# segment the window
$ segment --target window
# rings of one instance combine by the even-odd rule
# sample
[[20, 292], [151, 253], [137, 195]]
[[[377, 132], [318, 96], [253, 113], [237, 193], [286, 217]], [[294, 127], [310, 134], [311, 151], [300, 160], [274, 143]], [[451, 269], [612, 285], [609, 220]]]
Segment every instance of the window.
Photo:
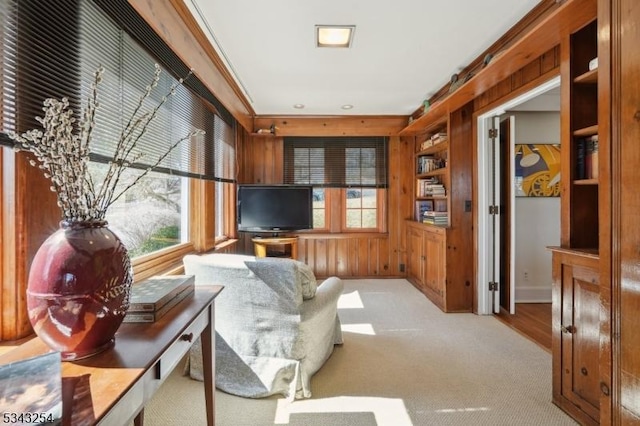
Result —
[[[110, 207], [106, 218], [112, 230], [120, 237], [127, 248], [131, 257], [136, 257], [189, 241], [188, 214], [184, 214], [184, 206], [188, 206], [188, 179], [180, 176], [151, 172], [140, 181], [137, 185], [130, 189]], [[130, 169], [123, 174], [118, 189], [123, 189], [141, 174], [142, 170]], [[107, 168], [105, 164], [92, 162], [90, 166], [92, 175], [101, 180]]]
[[[337, 232], [380, 231], [384, 230], [384, 203], [387, 184], [386, 162], [387, 138], [375, 137], [327, 138], [313, 137], [287, 137], [284, 141], [284, 181], [288, 184], [310, 184], [314, 186], [314, 230], [329, 230]], [[329, 208], [334, 203], [339, 203], [341, 216], [333, 217], [339, 209]]]
[[215, 241], [221, 241], [229, 238], [235, 234], [235, 184], [236, 171], [235, 138], [234, 129], [216, 115], [214, 123], [215, 179]]
[[[82, 0], [57, 2], [55, 8], [43, 8], [36, 3], [4, 0], [0, 17], [5, 24], [2, 76], [3, 95], [2, 100], [2, 131], [19, 131], [39, 126], [33, 119], [42, 113], [42, 101], [48, 97], [67, 97], [76, 114], [80, 114], [90, 92], [94, 71], [101, 66], [106, 68], [98, 90], [99, 106], [95, 120], [94, 136], [91, 148], [92, 172], [98, 175], [104, 172], [104, 164], [110, 160], [121, 133], [140, 97], [152, 80], [156, 62], [162, 67], [161, 79], [143, 109], [153, 108], [174, 85], [176, 90], [156, 113], [156, 118], [136, 146], [137, 161], [122, 179], [124, 185], [159, 159], [171, 145], [196, 129], [205, 130], [205, 135], [184, 140], [170, 155], [164, 157], [154, 173], [150, 174], [110, 207], [107, 218], [125, 241], [133, 257], [141, 256], [136, 262], [153, 261], [153, 256], [142, 256], [160, 249], [190, 242], [189, 235], [203, 227], [200, 222], [211, 221], [209, 236], [228, 235], [230, 218], [224, 215], [233, 203], [233, 188], [235, 178], [234, 121], [232, 116], [195, 76], [191, 76], [180, 86], [177, 79], [188, 75], [189, 69], [167, 46], [125, 0]], [[189, 190], [193, 188], [190, 177], [200, 182], [215, 181], [205, 198], [199, 195], [192, 199]], [[194, 215], [191, 208], [200, 208], [205, 204], [218, 208], [219, 231], [213, 231], [214, 215]], [[0, 143], [12, 146], [12, 140], [0, 134]], [[221, 186], [219, 199], [214, 199], [214, 186]], [[198, 226], [189, 223], [190, 218], [198, 219]]]

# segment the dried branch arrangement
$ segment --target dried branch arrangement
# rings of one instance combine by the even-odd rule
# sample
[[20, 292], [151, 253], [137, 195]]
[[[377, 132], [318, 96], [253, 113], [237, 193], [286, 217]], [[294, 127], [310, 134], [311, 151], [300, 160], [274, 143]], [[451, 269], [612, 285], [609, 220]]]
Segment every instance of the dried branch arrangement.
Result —
[[99, 68], [94, 74], [91, 93], [77, 125], [67, 98], [57, 99], [49, 98], [44, 101], [44, 117], [35, 117], [43, 128], [30, 130], [20, 135], [15, 133], [8, 135], [17, 142], [16, 149], [32, 152], [36, 160], [30, 160], [32, 165], [40, 168], [52, 184], [50, 189], [57, 194], [58, 204], [62, 211], [63, 220], [70, 224], [83, 221], [104, 220], [109, 207], [126, 192], [157, 166], [182, 142], [205, 132], [201, 130], [194, 130], [175, 142], [133, 181], [122, 190], [117, 189], [125, 170], [140, 160], [144, 154], [136, 151], [135, 148], [167, 99], [175, 93], [176, 88], [184, 82], [184, 78], [179, 79], [152, 109], [145, 111], [143, 105], [159, 82], [161, 71], [160, 66], [156, 64], [153, 80], [146, 88], [127, 123], [122, 130], [112, 157], [108, 164], [108, 170], [102, 182], [95, 182], [89, 172], [90, 147], [95, 126], [96, 111], [99, 107], [98, 98], [98, 89], [105, 68]]

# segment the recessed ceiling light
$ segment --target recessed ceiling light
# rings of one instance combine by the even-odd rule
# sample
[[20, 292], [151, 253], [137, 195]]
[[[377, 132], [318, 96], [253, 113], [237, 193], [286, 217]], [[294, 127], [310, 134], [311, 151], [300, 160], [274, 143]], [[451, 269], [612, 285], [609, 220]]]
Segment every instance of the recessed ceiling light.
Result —
[[293, 107], [297, 109], [302, 109], [306, 106], [303, 104], [301, 104], [297, 103], [299, 104], [294, 104]]
[[355, 25], [316, 25], [316, 47], [335, 47], [350, 48], [353, 39], [353, 35], [355, 31]]
[[343, 105], [340, 107], [345, 110], [348, 110], [353, 108], [353, 105], [347, 104]]

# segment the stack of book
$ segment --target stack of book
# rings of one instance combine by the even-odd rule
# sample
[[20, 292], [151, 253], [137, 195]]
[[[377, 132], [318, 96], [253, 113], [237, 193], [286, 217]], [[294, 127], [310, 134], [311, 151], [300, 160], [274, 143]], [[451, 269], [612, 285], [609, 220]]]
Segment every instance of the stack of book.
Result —
[[181, 301], [193, 293], [195, 284], [194, 276], [177, 275], [179, 276], [167, 276], [153, 277], [132, 286], [130, 298], [130, 305], [126, 315], [123, 322], [154, 322], [160, 318]]
[[424, 212], [423, 223], [424, 223], [442, 226], [448, 225], [448, 212], [430, 211]]
[[436, 179], [419, 179], [417, 183], [417, 197], [434, 197], [432, 198], [445, 197], [446, 195], [446, 191], [444, 185]]
[[447, 141], [448, 138], [447, 133], [441, 132], [437, 133], [436, 133], [431, 136], [431, 140], [433, 145], [446, 141]]

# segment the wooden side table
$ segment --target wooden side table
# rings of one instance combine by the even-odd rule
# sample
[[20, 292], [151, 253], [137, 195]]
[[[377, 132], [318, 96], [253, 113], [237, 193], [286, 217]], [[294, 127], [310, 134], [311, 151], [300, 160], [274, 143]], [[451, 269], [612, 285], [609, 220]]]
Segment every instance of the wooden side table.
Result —
[[297, 245], [298, 241], [298, 237], [284, 237], [280, 238], [274, 237], [276, 238], [251, 238], [254, 245], [255, 257], [285, 257], [295, 259], [297, 259], [298, 255]]
[[[144, 425], [144, 407], [189, 349], [193, 341], [200, 335], [202, 340], [204, 386], [207, 426], [215, 425], [215, 353], [214, 300], [221, 290], [222, 286], [196, 286], [194, 293], [175, 306], [164, 316], [154, 323], [125, 323], [117, 330], [115, 346], [89, 358], [62, 363], [62, 425], [108, 425], [121, 426], [134, 422], [136, 426]], [[1, 356], [0, 365], [49, 352], [49, 348], [36, 337]]]

